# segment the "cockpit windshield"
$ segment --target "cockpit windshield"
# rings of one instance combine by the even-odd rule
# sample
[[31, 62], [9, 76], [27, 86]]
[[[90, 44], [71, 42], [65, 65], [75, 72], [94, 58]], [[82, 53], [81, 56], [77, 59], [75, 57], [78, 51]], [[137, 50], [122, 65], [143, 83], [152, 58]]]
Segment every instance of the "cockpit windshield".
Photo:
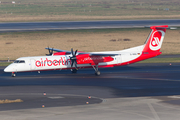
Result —
[[23, 60], [15, 60], [14, 63], [25, 63], [25, 61]]

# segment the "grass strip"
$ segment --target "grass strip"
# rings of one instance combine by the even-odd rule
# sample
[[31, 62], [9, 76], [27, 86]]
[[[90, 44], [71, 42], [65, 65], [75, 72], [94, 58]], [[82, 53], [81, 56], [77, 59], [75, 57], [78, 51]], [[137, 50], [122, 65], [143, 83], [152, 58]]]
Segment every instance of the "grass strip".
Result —
[[152, 19], [159, 18], [159, 19], [168, 18], [172, 19], [173, 18], [179, 18], [180, 10], [180, 6], [179, 8], [180, 1], [176, 0], [140, 0], [131, 1], [129, 0], [90, 0], [92, 1], [86, 0], [78, 0], [74, 1], [70, 0], [20, 0], [15, 2], [17, 3], [13, 4], [12, 5], [12, 0], [5, 0], [7, 1], [2, 1], [0, 5], [0, 22], [7, 21], [5, 22], [20, 21], [51, 21], [78, 20], [105, 20], [112, 19], [110, 20], [129, 19], [148, 19], [148, 18]]
[[0, 66], [7, 66], [11, 64], [11, 62], [0, 62]]
[[142, 31], [150, 31], [150, 29], [149, 28], [145, 28], [141, 27], [143, 28], [107, 28], [91, 29], [74, 29], [70, 30], [72, 29], [68, 30], [53, 30], [37, 31], [25, 31], [21, 32], [23, 31], [15, 32], [4, 32], [0, 33], [0, 35], [5, 35], [9, 36], [16, 35], [16, 36], [21, 35], [25, 35], [40, 34], [48, 34], [61, 33], [68, 34], [68, 33], [72, 34], [71, 33], [75, 34], [80, 33], [84, 34], [84, 33], [88, 34], [97, 33], [111, 33], [118, 32], [122, 32], [133, 31], [131, 32], [137, 31], [137, 30], [141, 32]]
[[142, 61], [138, 62], [140, 63], [176, 63], [180, 62], [180, 58], [152, 58]]
[[0, 104], [11, 103], [23, 102], [24, 101], [20, 99], [12, 100], [7, 99], [3, 100], [0, 100]]

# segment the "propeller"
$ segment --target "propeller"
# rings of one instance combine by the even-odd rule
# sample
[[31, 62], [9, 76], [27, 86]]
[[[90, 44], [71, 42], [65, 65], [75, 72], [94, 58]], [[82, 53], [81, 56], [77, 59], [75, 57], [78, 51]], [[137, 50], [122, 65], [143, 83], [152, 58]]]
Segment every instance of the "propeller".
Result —
[[71, 67], [73, 67], [73, 64], [77, 70], [77, 61], [75, 60], [77, 60], [76, 56], [77, 50], [74, 52], [73, 53], [73, 48], [71, 48], [72, 57], [70, 57], [71, 63]]
[[45, 54], [48, 56], [51, 56], [53, 53], [53, 48], [51, 49], [50, 50], [48, 45], [48, 48], [49, 54]]

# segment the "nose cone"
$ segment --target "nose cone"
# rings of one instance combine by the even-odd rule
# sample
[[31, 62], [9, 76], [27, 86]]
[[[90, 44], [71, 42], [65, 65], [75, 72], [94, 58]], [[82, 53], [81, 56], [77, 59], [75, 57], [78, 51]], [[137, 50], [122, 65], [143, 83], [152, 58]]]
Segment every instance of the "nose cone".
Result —
[[12, 65], [7, 66], [4, 70], [4, 72], [13, 72], [13, 70]]
[[10, 71], [8, 65], [4, 70], [4, 72], [9, 72]]

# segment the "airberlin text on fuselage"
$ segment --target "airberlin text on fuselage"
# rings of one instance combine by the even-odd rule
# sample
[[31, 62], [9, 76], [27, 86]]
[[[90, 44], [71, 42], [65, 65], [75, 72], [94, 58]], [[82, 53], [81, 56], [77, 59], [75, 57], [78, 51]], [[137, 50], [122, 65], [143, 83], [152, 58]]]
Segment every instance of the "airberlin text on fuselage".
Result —
[[58, 60], [56, 59], [52, 60], [48, 60], [48, 58], [44, 59], [43, 61], [42, 57], [40, 60], [36, 60], [35, 64], [37, 67], [50, 66], [60, 66], [61, 64], [64, 65], [68, 65], [69, 61], [71, 62], [70, 59], [66, 59], [65, 57], [60, 57], [60, 59]]

